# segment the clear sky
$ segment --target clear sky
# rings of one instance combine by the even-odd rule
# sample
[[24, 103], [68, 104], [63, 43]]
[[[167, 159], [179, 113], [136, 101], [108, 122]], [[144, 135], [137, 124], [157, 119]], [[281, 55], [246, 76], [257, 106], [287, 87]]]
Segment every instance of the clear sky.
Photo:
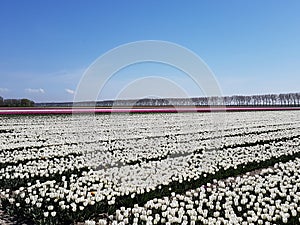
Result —
[[[109, 50], [125, 43], [142, 40], [161, 40], [173, 42], [183, 46], [193, 51], [205, 61], [214, 73], [225, 95], [291, 92], [300, 92], [300, 1], [271, 0], [183, 1], [150, 1], [142, 0], [118, 1], [66, 0], [62, 1], [54, 0], [35, 1], [1, 0], [0, 5], [0, 96], [7, 98], [16, 98], [27, 97], [37, 102], [46, 101], [69, 101], [73, 99], [73, 93], [85, 69], [97, 58]], [[114, 76], [107, 85], [100, 99], [114, 98], [123, 86], [127, 83], [142, 76], [163, 76], [176, 82], [181, 82], [190, 95], [194, 96], [200, 94], [192, 86], [184, 75], [172, 68], [162, 65], [155, 65], [150, 63], [143, 66], [130, 66]]]

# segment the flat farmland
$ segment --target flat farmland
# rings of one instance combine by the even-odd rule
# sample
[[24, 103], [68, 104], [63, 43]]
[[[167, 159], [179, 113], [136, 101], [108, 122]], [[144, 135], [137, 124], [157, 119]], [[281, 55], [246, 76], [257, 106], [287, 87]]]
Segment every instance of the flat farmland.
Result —
[[280, 111], [221, 112], [211, 113], [137, 113], [38, 115], [0, 115], [0, 186], [1, 204], [6, 213], [35, 224], [208, 224], [299, 224], [300, 206], [300, 111], [296, 110]]

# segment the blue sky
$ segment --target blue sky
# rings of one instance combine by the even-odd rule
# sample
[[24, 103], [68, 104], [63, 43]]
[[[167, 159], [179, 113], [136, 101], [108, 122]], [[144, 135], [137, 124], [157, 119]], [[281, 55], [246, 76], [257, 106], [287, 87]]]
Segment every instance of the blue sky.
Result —
[[[48, 101], [70, 101], [83, 73], [92, 62], [107, 51], [120, 45], [134, 41], [147, 40], [162, 40], [176, 43], [193, 51], [205, 61], [214, 73], [222, 90], [225, 95], [291, 92], [299, 92], [300, 74], [300, 1], [266, 0], [190, 1], [93, 1], [89, 0], [63, 1], [34, 1], [2, 0], [0, 10], [0, 96], [7, 98], [16, 98], [27, 97], [37, 102]], [[114, 76], [107, 84], [99, 98], [104, 99], [115, 98], [125, 84], [143, 76], [157, 75], [180, 83], [190, 96], [194, 96], [202, 94], [193, 85], [186, 76], [175, 69], [164, 65], [146, 64], [127, 67]], [[137, 89], [137, 97], [141, 97], [144, 93]], [[171, 96], [175, 94], [170, 90]]]

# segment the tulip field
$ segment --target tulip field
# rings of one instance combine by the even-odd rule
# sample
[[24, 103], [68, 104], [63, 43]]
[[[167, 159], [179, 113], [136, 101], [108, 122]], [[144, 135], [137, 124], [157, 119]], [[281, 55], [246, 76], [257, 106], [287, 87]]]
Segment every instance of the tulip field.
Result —
[[238, 225], [270, 224], [300, 224], [300, 110], [283, 111], [218, 112], [212, 113], [116, 113], [88, 114], [0, 115], [0, 199], [3, 210], [18, 219], [26, 220], [29, 224], [58, 225], [62, 224], [91, 225], [185, 224]]

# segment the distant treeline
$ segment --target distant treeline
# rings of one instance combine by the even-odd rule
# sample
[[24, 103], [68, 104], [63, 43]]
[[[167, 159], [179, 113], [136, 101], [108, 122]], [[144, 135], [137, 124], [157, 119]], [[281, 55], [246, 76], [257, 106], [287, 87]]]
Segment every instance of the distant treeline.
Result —
[[[95, 102], [91, 101], [87, 102], [79, 102], [74, 105], [79, 106], [87, 106], [108, 107], [117, 106], [124, 107], [128, 107], [135, 106], [139, 107], [146, 106], [219, 106], [223, 105], [230, 106], [300, 106], [300, 93], [290, 93], [286, 94], [277, 94], [255, 95], [247, 96], [243, 95], [239, 95], [219, 97], [218, 96], [212, 97], [206, 97], [184, 98], [149, 98], [134, 100], [115, 100], [99, 101]], [[41, 107], [72, 107], [74, 103], [70, 102], [64, 102], [62, 103], [37, 103], [34, 105]]]
[[36, 104], [34, 102], [28, 99], [2, 99], [4, 98], [0, 96], [0, 107], [32, 107]]

